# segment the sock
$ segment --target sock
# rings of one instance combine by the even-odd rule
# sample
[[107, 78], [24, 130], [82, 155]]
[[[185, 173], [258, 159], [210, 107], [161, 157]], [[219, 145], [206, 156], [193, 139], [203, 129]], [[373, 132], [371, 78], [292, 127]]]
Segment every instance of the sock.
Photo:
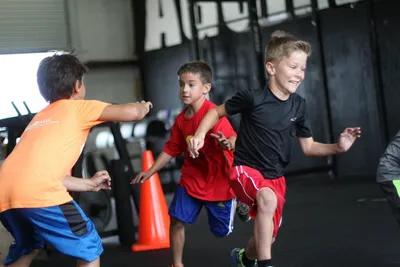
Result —
[[255, 264], [255, 260], [251, 260], [246, 256], [245, 251], [242, 255], [242, 259], [241, 259], [244, 266], [249, 267], [253, 267]]
[[256, 266], [261, 267], [272, 267], [272, 260], [270, 259], [268, 260], [260, 260], [256, 263], [259, 264]]

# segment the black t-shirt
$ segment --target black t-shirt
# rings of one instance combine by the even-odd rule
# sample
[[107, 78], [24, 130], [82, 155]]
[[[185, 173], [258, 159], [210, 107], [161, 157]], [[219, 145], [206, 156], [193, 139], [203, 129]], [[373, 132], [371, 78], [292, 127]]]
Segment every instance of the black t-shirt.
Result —
[[277, 98], [270, 90], [268, 86], [263, 89], [251, 89], [240, 91], [225, 103], [225, 107], [228, 115], [232, 115], [240, 113], [242, 116], [238, 133], [234, 155], [234, 166], [245, 165], [260, 171], [264, 178], [276, 178], [284, 175], [284, 171], [290, 160], [292, 146], [294, 137], [312, 137], [312, 132], [306, 110], [305, 99], [296, 94], [291, 94], [287, 100], [283, 101]]

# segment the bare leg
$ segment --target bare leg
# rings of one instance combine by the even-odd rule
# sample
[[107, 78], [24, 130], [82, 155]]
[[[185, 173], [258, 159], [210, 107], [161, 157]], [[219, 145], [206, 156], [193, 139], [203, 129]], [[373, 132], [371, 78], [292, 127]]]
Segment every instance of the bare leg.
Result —
[[253, 260], [257, 258], [257, 252], [256, 250], [255, 239], [253, 235], [249, 240], [248, 243], [247, 248], [246, 246], [245, 254], [248, 259]]
[[183, 266], [183, 252], [185, 240], [185, 224], [177, 219], [171, 218], [170, 237], [171, 247], [172, 251], [173, 263], [174, 266]]
[[272, 244], [273, 240], [273, 216], [277, 206], [277, 198], [274, 192], [269, 188], [263, 188], [258, 191], [256, 196], [257, 206], [257, 215], [254, 221], [255, 221], [255, 245], [257, 253], [257, 257], [259, 261], [264, 260], [268, 260], [272, 258], [271, 249]]
[[95, 260], [91, 262], [90, 263], [82, 260], [78, 260], [77, 263], [77, 267], [100, 267], [100, 257]]
[[[255, 240], [254, 236], [252, 236], [249, 240], [245, 252], [247, 258], [251, 260], [253, 260], [257, 258], [257, 254]], [[275, 241], [275, 237], [272, 237], [272, 245]]]
[[30, 254], [26, 255], [23, 256], [16, 261], [12, 264], [7, 266], [8, 267], [28, 267], [32, 264], [31, 263], [38, 253], [40, 251], [36, 249], [37, 250], [33, 250]]

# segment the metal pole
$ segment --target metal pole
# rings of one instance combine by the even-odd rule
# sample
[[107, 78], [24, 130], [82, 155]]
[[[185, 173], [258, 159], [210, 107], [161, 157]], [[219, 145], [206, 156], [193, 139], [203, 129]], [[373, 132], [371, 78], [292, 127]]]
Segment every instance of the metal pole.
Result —
[[194, 54], [195, 60], [200, 60], [201, 58], [200, 52], [198, 35], [198, 31], [196, 27], [195, 11], [196, 5], [196, 0], [190, 0], [188, 1], [189, 7], [189, 13], [191, 26], [192, 40], [192, 45], [194, 49]]
[[287, 12], [292, 16], [293, 19], [295, 16], [294, 9], [293, 0], [287, 0], [285, 1], [286, 7]]
[[127, 142], [123, 138], [121, 132], [119, 123], [111, 123], [110, 128], [114, 138], [114, 143], [119, 155], [120, 161], [123, 163], [126, 177], [119, 177], [119, 179], [128, 179], [124, 181], [131, 189], [131, 193], [137, 213], [139, 215], [140, 191], [139, 185], [129, 185], [129, 179], [133, 179], [135, 174], [125, 142]]
[[[332, 121], [331, 106], [328, 87], [326, 65], [322, 33], [320, 18], [318, 10], [317, 0], [311, 0], [312, 11], [312, 15], [314, 20], [317, 32], [317, 36], [319, 47], [320, 56], [321, 64], [321, 68], [323, 80], [325, 101], [327, 108], [327, 113], [328, 121], [327, 126], [329, 134], [328, 136], [329, 142], [333, 142], [334, 138]], [[337, 167], [336, 158], [333, 156], [328, 156], [328, 164], [332, 167], [330, 175], [336, 178], [337, 176]]]
[[369, 22], [369, 34], [371, 47], [372, 57], [371, 56], [375, 85], [377, 93], [378, 114], [380, 115], [380, 121], [381, 127], [380, 127], [383, 131], [383, 140], [386, 145], [390, 139], [390, 135], [388, 127], [389, 124], [386, 109], [385, 96], [383, 88], [384, 87], [383, 82], [381, 64], [381, 59], [379, 46], [379, 42], [377, 38], [378, 32], [377, 34], [376, 22], [375, 24], [376, 19], [374, 13], [374, 4], [372, 0], [367, 0], [367, 6]]
[[255, 54], [256, 58], [258, 74], [257, 75], [257, 80], [259, 84], [260, 88], [264, 86], [266, 81], [265, 77], [265, 73], [263, 56], [262, 41], [261, 28], [259, 24], [257, 10], [256, 0], [247, 0], [248, 5], [249, 21], [250, 27], [252, 34]]
[[328, 0], [329, 7], [332, 8], [337, 6], [336, 1], [334, 0]]

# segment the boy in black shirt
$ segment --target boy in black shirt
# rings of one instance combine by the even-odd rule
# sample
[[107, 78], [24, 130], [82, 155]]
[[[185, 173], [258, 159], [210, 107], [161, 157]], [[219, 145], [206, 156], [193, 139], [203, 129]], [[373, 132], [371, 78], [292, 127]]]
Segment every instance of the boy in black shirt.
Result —
[[254, 218], [254, 235], [249, 241], [246, 249], [233, 249], [232, 254], [233, 266], [244, 267], [250, 267], [254, 266], [263, 267], [272, 266], [271, 245], [277, 234], [281, 221], [282, 212], [285, 200], [286, 187], [284, 171], [289, 162], [293, 139], [297, 137], [305, 156], [325, 156], [345, 152], [349, 149], [361, 133], [360, 128], [346, 128], [336, 144], [322, 144], [313, 140], [310, 124], [307, 114], [305, 99], [295, 93], [305, 75], [307, 58], [311, 55], [311, 44], [279, 31], [274, 33], [265, 50], [265, 66], [269, 79], [269, 83], [264, 89], [240, 91], [225, 103], [209, 111], [203, 119], [195, 135], [189, 142], [189, 150], [192, 157], [198, 157], [198, 151], [203, 147], [205, 135], [219, 119], [225, 116], [241, 113], [242, 117], [234, 154], [234, 162], [230, 177], [232, 187], [239, 200], [251, 207], [250, 215]]

